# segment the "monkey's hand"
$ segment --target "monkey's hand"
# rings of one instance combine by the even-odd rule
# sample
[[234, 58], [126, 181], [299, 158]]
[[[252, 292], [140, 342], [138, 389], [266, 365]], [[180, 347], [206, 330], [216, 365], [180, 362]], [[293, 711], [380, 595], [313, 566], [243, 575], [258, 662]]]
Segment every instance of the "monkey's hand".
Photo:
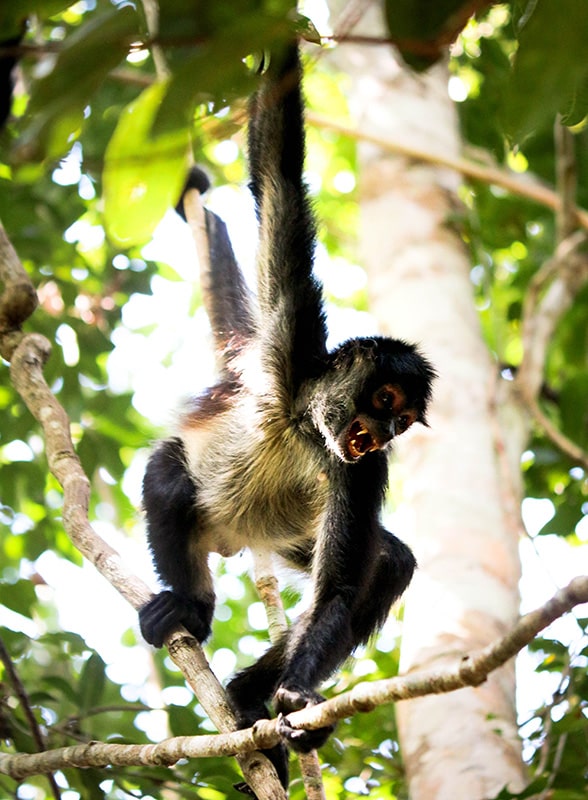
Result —
[[306, 753], [323, 745], [334, 730], [336, 725], [331, 725], [313, 730], [295, 729], [284, 716], [291, 712], [322, 703], [326, 699], [316, 692], [294, 685], [288, 687], [280, 686], [274, 695], [274, 706], [278, 714], [278, 731], [291, 748], [299, 752]]
[[172, 630], [180, 625], [184, 626], [199, 642], [203, 642], [211, 633], [211, 621], [214, 604], [213, 600], [184, 597], [172, 591], [163, 591], [156, 595], [144, 606], [139, 611], [139, 619], [141, 632], [146, 641], [156, 647], [162, 647], [165, 639]]

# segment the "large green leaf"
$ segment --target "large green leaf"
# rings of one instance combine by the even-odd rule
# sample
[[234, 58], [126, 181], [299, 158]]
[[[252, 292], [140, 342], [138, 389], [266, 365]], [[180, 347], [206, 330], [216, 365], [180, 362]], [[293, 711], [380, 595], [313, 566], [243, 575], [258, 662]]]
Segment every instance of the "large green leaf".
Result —
[[19, 580], [14, 583], [0, 583], [0, 603], [10, 609], [27, 617], [31, 617], [33, 608], [36, 602], [36, 596], [33, 584], [28, 580]]
[[28, 108], [26, 125], [14, 149], [15, 161], [40, 160], [47, 157], [56, 158], [66, 153], [83, 125], [84, 110], [110, 70], [117, 66], [127, 53], [130, 42], [138, 35], [138, 17], [130, 5], [98, 15], [85, 23], [66, 40], [53, 69], [48, 75], [34, 83]]
[[565, 120], [572, 124], [582, 119], [588, 111], [586, 87], [588, 80], [588, 61], [585, 56], [586, 44], [588, 37], [588, 4], [583, 0], [540, 0], [520, 32], [519, 48], [515, 58], [512, 79], [505, 92], [502, 113], [502, 118], [507, 132], [514, 140], [519, 141], [532, 132], [552, 123], [557, 113], [563, 114]]
[[266, 49], [278, 48], [291, 39], [296, 21], [256, 11], [255, 15], [246, 15], [227, 21], [224, 27], [192, 48], [174, 68], [154, 124], [153, 133], [158, 134], [171, 131], [192, 119], [194, 109], [197, 104], [207, 104], [214, 108], [223, 107], [236, 98], [250, 95], [254, 88], [256, 77], [245, 66], [244, 61], [252, 52], [262, 52]]
[[445, 53], [448, 41], [455, 37], [471, 13], [471, 3], [467, 3], [462, 0], [438, 0], [434, 2], [427, 0], [386, 0], [385, 5], [386, 22], [392, 38], [407, 64], [418, 70], [427, 68]]
[[105, 664], [102, 658], [98, 654], [93, 652], [85, 663], [80, 676], [80, 706], [82, 711], [86, 711], [92, 709], [98, 705], [103, 694], [106, 680], [105, 669]]
[[141, 244], [147, 241], [166, 210], [174, 205], [178, 198], [188, 170], [189, 134], [187, 126], [157, 135], [152, 135], [152, 126], [167, 88], [167, 82], [159, 82], [148, 88], [133, 102], [125, 108], [107, 148], [103, 175], [105, 223], [108, 235], [114, 242], [127, 247], [134, 244]]
[[74, 4], [72, 0], [18, 0], [18, 2], [9, 2], [9, 0], [4, 0], [4, 2], [0, 2], [0, 30], [3, 41], [15, 35], [21, 33], [24, 20], [31, 15], [34, 14], [42, 19], [53, 15]]

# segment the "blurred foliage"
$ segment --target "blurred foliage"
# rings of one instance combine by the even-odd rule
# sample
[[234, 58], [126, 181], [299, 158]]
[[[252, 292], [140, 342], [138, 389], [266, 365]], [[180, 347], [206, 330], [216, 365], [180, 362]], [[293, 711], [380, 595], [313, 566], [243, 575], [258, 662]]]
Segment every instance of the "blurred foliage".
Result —
[[[139, 512], [124, 487], [158, 429], [137, 410], [137, 376], [114, 382], [110, 363], [122, 336], [131, 332], [151, 358], [145, 369], [165, 378], [172, 363], [173, 342], [158, 339], [159, 319], [128, 327], [127, 313], [184, 278], [169, 264], [148, 259], [141, 248], [178, 191], [190, 141], [197, 162], [205, 164], [217, 183], [246, 181], [242, 154], [245, 99], [256, 83], [246, 57], [287, 36], [293, 26], [316, 38], [304, 19], [291, 16], [291, 0], [168, 0], [161, 4], [159, 43], [171, 73], [156, 86], [143, 7], [109, 0], [30, 0], [0, 4], [0, 30], [8, 37], [18, 36], [25, 18], [29, 19], [11, 119], [0, 135], [0, 218], [39, 292], [41, 305], [26, 327], [44, 334], [56, 344], [45, 375], [70, 416], [75, 444], [94, 488], [90, 513], [105, 532], [122, 531], [130, 538], [142, 536]], [[209, 732], [210, 726], [198, 703], [179, 694], [184, 679], [162, 652], [156, 652], [137, 686], [115, 678], [100, 655], [75, 634], [63, 631], [43, 576], [41, 557], [51, 551], [65, 562], [82, 563], [61, 527], [61, 491], [47, 471], [40, 432], [7, 380], [0, 388], [0, 603], [4, 607], [0, 631], [51, 747], [91, 740], [146, 742], [158, 735]], [[478, 155], [553, 184], [555, 173], [553, 134], [556, 113], [574, 127], [579, 204], [588, 206], [585, 43], [588, 13], [582, 0], [515, 1], [493, 7], [466, 27], [453, 49], [450, 71], [466, 90], [459, 108], [465, 143]], [[553, 213], [537, 203], [473, 181], [464, 186], [460, 226], [472, 256], [472, 284], [487, 345], [508, 378], [521, 358], [521, 309], [530, 281], [555, 248]], [[559, 642], [543, 638], [533, 646], [538, 672], [556, 676], [553, 701], [537, 710], [522, 728], [532, 782], [521, 798], [548, 792], [556, 800], [586, 797], [587, 781], [588, 648], [570, 652]], [[406, 797], [393, 708], [386, 707], [341, 723], [322, 753], [328, 798], [362, 796], [392, 800]], [[321, 224], [321, 238], [337, 271], [354, 265], [357, 215], [355, 143], [326, 128], [309, 127], [307, 172]], [[84, 799], [169, 796], [215, 800], [229, 797], [239, 774], [231, 760], [207, 759], [166, 769], [69, 770], [59, 776], [60, 785]], [[587, 290], [583, 290], [558, 328], [545, 369], [544, 410], [571, 439], [588, 448]], [[554, 514], [540, 533], [557, 535], [576, 547], [588, 508], [586, 475], [536, 430], [523, 463], [526, 496], [550, 500]], [[266, 633], [252, 618], [258, 600], [241, 568], [220, 566], [219, 601], [209, 655], [245, 665], [265, 647]], [[437, 58], [438, 46], [468, 4], [458, 1], [386, 0], [388, 26], [408, 62], [419, 69]], [[322, 62], [319, 48], [308, 47], [306, 89], [310, 108], [339, 120], [346, 115], [343, 79]], [[326, 692], [348, 688], [364, 673], [370, 680], [397, 673], [395, 638], [388, 633], [338, 675]], [[34, 751], [31, 734], [14, 690], [0, 666], [0, 733], [6, 750]], [[22, 787], [0, 775], [1, 796], [48, 798], [47, 780], [33, 777]], [[328, 283], [331, 302], [364, 307], [367, 299], [360, 287], [343, 297]], [[131, 654], [138, 644], [131, 628], [119, 645]], [[295, 765], [292, 798], [304, 796]], [[300, 596], [290, 595], [287, 608], [296, 609]], [[192, 311], [199, 297], [196, 291], [188, 302]], [[80, 609], [94, 599], [79, 597]]]

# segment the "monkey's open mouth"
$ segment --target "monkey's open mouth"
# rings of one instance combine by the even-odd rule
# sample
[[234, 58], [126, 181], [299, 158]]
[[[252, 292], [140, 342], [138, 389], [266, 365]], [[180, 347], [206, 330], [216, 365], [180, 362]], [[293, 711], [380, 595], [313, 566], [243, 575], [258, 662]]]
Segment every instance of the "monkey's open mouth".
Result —
[[347, 447], [349, 454], [353, 459], [357, 459], [363, 456], [364, 454], [378, 449], [378, 445], [372, 436], [358, 418], [352, 424], [349, 429], [347, 437]]

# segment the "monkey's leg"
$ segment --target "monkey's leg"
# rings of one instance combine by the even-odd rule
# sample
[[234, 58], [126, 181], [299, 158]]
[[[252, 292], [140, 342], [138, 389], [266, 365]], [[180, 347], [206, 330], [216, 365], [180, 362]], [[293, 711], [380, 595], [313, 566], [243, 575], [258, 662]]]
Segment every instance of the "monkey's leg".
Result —
[[[239, 728], [251, 727], [258, 719], [268, 719], [270, 715], [266, 704], [274, 693], [283, 669], [285, 645], [288, 637], [288, 632], [274, 645], [253, 665], [240, 672], [232, 678], [227, 687], [228, 694], [237, 716]], [[280, 744], [270, 749], [262, 751], [272, 762], [284, 787], [288, 787], [288, 752], [284, 745]]]
[[371, 635], [384, 624], [394, 601], [398, 599], [409, 585], [416, 567], [416, 561], [410, 548], [395, 536], [382, 527], [381, 532], [380, 549], [375, 559], [372, 572], [358, 596], [352, 612], [352, 634], [355, 647], [368, 641]]
[[[371, 532], [366, 525], [363, 542], [365, 548], [362, 559], [357, 552], [354, 559], [348, 561], [345, 570], [338, 564], [339, 576], [332, 574], [325, 579], [319, 572], [320, 586], [310, 612], [296, 623], [287, 645], [285, 664], [275, 696], [275, 708], [284, 714], [314, 704], [322, 699], [313, 689], [344, 661], [358, 645], [365, 642], [385, 621], [393, 601], [404, 591], [412, 576], [416, 563], [409, 548], [374, 522]], [[294, 749], [305, 752], [324, 743], [332, 729], [327, 727], [316, 731], [293, 730], [284, 719], [279, 730]]]
[[179, 438], [162, 441], [149, 460], [143, 484], [143, 500], [147, 521], [149, 543], [157, 571], [161, 578], [170, 588], [154, 596], [139, 612], [141, 632], [147, 641], [157, 647], [161, 647], [167, 635], [181, 623], [201, 642], [209, 636], [214, 606], [214, 594], [210, 572], [207, 563], [207, 552], [198, 547], [197, 530], [196, 487], [187, 466], [184, 448]]

